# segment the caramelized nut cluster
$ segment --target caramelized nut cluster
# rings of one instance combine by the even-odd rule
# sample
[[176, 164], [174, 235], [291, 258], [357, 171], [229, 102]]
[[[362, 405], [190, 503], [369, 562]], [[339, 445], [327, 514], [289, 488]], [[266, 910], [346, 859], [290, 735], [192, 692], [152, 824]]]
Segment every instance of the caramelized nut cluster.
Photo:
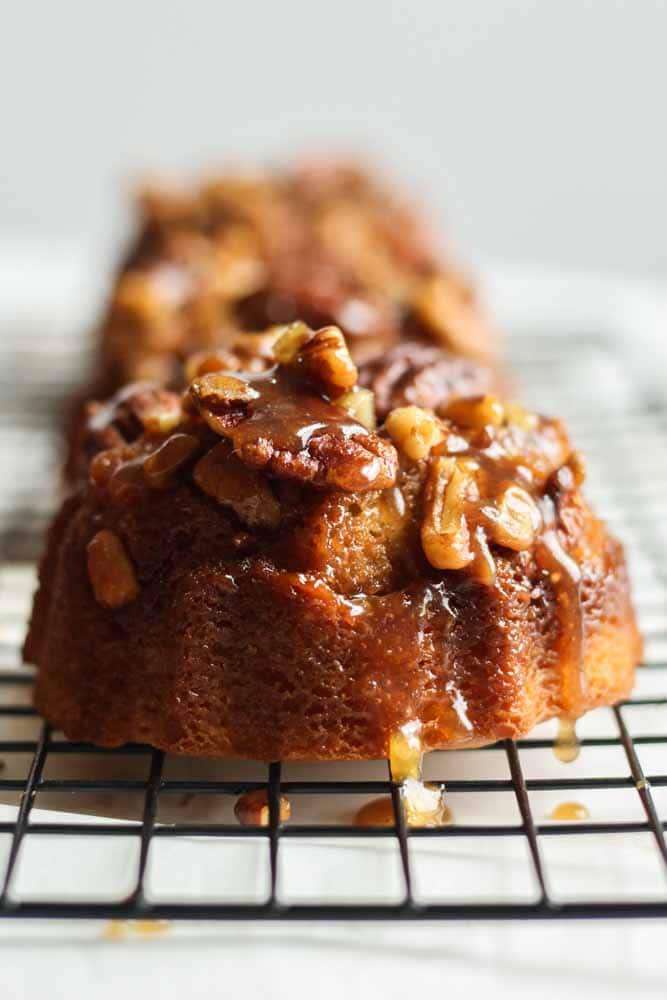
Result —
[[289, 327], [274, 346], [279, 365], [261, 377], [210, 373], [193, 380], [188, 395], [211, 430], [231, 441], [235, 453], [244, 465], [278, 478], [292, 479], [316, 486], [352, 491], [387, 488], [395, 483], [398, 465], [396, 451], [390, 443], [370, 430], [374, 423], [372, 400], [366, 391], [355, 388], [357, 373], [340, 330], [330, 327], [314, 332], [300, 322]]
[[[542, 527], [541, 500], [549, 480], [559, 489], [576, 488], [584, 471], [572, 453], [562, 427], [490, 395], [455, 399], [436, 412], [411, 405], [394, 408], [376, 434], [373, 392], [356, 384], [357, 372], [340, 331], [330, 326], [316, 331], [299, 322], [274, 333], [275, 366], [261, 373], [221, 370], [209, 358], [192, 366], [196, 373], [183, 397], [144, 385], [130, 387], [90, 416], [98, 451], [90, 464], [90, 482], [95, 495], [114, 508], [135, 502], [151, 490], [167, 490], [185, 477], [216, 503], [231, 510], [249, 532], [277, 532], [281, 525], [285, 492], [272, 481], [286, 479], [305, 486], [351, 492], [380, 491], [412, 481], [410, 509], [420, 519], [421, 546], [428, 562], [437, 570], [464, 570], [490, 586], [495, 578], [494, 546], [518, 552], [532, 548]], [[97, 599], [103, 606], [116, 609], [133, 600], [139, 592], [132, 565], [119, 537], [104, 529], [91, 541], [88, 554], [89, 575]]]
[[397, 408], [388, 415], [385, 426], [405, 462], [426, 462], [421, 531], [422, 548], [430, 564], [440, 570], [466, 570], [490, 586], [495, 578], [495, 564], [491, 544], [519, 552], [533, 547], [542, 524], [540, 501], [547, 479], [569, 459], [569, 444], [561, 426], [554, 422], [543, 421], [516, 404], [504, 405], [496, 396], [487, 395], [451, 401], [439, 419], [433, 412], [413, 407]]
[[[459, 400], [452, 404], [447, 413], [448, 418], [456, 421], [469, 445], [463, 452], [459, 441], [449, 442], [454, 455], [440, 455], [432, 462], [426, 486], [422, 543], [429, 562], [440, 569], [455, 569], [467, 566], [483, 583], [492, 584], [495, 578], [495, 564], [489, 545], [494, 544], [517, 552], [533, 548], [543, 522], [539, 504], [547, 476], [568, 458], [569, 444], [560, 426], [545, 425], [545, 433], [535, 440], [531, 437], [538, 427], [538, 418], [519, 407], [505, 408], [495, 397], [487, 397], [467, 401]], [[552, 453], [545, 456], [544, 441], [552, 444]]]
[[[283, 513], [270, 479], [289, 479], [320, 488], [353, 491], [380, 490], [395, 485], [399, 459], [391, 442], [374, 433], [373, 393], [356, 385], [357, 372], [339, 329], [329, 327], [315, 332], [300, 322], [273, 335], [278, 364], [262, 373], [221, 370], [215, 358], [198, 358], [192, 367], [195, 374], [184, 396], [141, 384], [125, 389], [104, 406], [94, 406], [89, 416], [87, 448], [96, 452], [88, 467], [91, 487], [99, 499], [115, 507], [138, 502], [147, 489], [166, 490], [175, 485], [185, 473], [204, 494], [233, 512], [249, 531], [277, 531]], [[132, 567], [117, 536], [104, 532], [90, 543], [89, 574], [97, 600], [106, 607], [119, 608], [137, 596], [130, 581]]]

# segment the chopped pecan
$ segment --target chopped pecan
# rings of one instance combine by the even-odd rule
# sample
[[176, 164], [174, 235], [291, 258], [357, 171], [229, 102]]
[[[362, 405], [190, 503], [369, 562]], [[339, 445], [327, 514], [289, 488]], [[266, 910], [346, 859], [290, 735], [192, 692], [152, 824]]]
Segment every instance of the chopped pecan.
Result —
[[274, 530], [279, 526], [281, 515], [280, 506], [267, 481], [258, 473], [246, 467], [232, 452], [230, 445], [225, 441], [217, 445], [198, 462], [194, 470], [194, 480], [202, 490], [222, 505], [231, 507], [243, 523], [250, 528]]
[[487, 426], [496, 427], [501, 427], [505, 419], [505, 411], [503, 405], [495, 395], [487, 394], [482, 396], [455, 399], [448, 403], [441, 411], [443, 416], [464, 427], [474, 429], [481, 429]]
[[106, 608], [117, 609], [135, 600], [139, 593], [139, 588], [133, 566], [122, 542], [112, 531], [104, 529], [98, 532], [87, 545], [87, 563], [89, 576], [97, 602]]
[[[111, 447], [115, 444], [134, 440], [144, 431], [150, 434], [167, 434], [180, 423], [182, 416], [181, 399], [177, 394], [153, 385], [142, 383], [133, 383], [118, 392], [105, 404], [89, 404], [87, 411], [87, 433], [89, 441], [93, 446]], [[109, 430], [118, 432], [115, 437], [109, 437]]]
[[182, 416], [181, 401], [177, 394], [161, 389], [153, 388], [140, 391], [127, 399], [125, 404], [129, 410], [139, 421], [146, 433], [163, 434], [169, 433], [180, 423]]
[[375, 403], [373, 391], [358, 386], [354, 387], [336, 399], [336, 405], [342, 408], [352, 417], [370, 431], [376, 430]]
[[424, 328], [445, 346], [457, 354], [487, 360], [497, 355], [496, 339], [470, 286], [452, 272], [441, 272], [423, 280], [418, 287], [412, 303], [415, 315]]
[[387, 488], [394, 485], [397, 472], [397, 454], [391, 443], [371, 433], [364, 433], [362, 427], [355, 436], [342, 436], [324, 431], [310, 439], [306, 448], [293, 451], [287, 448], [281, 448], [268, 438], [248, 442], [239, 446], [237, 451], [242, 461], [251, 467], [261, 469], [278, 478], [294, 479], [320, 487], [327, 487], [352, 492]]
[[502, 546], [518, 551], [529, 548], [534, 544], [537, 532], [541, 523], [541, 515], [534, 500], [526, 490], [517, 484], [510, 484], [502, 493], [492, 508], [484, 507], [482, 513], [489, 524], [489, 534], [493, 541]]
[[357, 368], [352, 360], [343, 335], [336, 326], [328, 326], [314, 332], [300, 322], [291, 325], [274, 346], [275, 358], [282, 364], [298, 373], [303, 380], [320, 392], [332, 398], [339, 397], [356, 384], [358, 376]]
[[460, 569], [470, 564], [474, 558], [466, 515], [466, 500], [476, 491], [475, 474], [477, 467], [473, 461], [439, 456], [432, 461], [425, 486], [424, 507], [424, 518], [421, 530], [421, 536], [424, 552], [431, 565], [439, 569]]
[[229, 375], [213, 372], [196, 379], [190, 385], [189, 392], [203, 418], [215, 433], [224, 435], [244, 418], [249, 403], [259, 397], [260, 393], [247, 382]]
[[426, 457], [433, 446], [443, 440], [444, 434], [440, 422], [433, 413], [415, 406], [406, 406], [393, 409], [386, 418], [385, 427], [395, 445], [411, 460], [417, 461]]

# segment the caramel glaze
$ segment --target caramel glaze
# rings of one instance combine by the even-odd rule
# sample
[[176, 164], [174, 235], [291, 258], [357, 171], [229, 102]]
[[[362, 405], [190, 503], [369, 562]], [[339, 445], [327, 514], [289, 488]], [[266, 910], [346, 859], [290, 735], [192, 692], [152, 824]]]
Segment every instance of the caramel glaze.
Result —
[[325, 433], [339, 439], [348, 439], [368, 435], [368, 430], [327, 399], [308, 391], [296, 375], [277, 365], [265, 373], [235, 376], [251, 387], [258, 395], [248, 403], [245, 418], [230, 432], [235, 452], [242, 456], [254, 451], [262, 442], [270, 440], [278, 451], [297, 453], [306, 451], [313, 438]]
[[575, 722], [571, 719], [567, 717], [562, 717], [559, 721], [559, 729], [554, 744], [554, 755], [563, 763], [571, 763], [578, 758], [580, 751], [580, 743], [576, 731]]

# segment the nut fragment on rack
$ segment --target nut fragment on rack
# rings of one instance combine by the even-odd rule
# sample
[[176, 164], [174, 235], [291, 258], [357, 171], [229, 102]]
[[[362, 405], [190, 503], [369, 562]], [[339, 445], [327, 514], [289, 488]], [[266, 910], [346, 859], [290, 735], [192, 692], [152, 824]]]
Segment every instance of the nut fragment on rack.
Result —
[[[270, 817], [267, 789], [257, 789], [243, 794], [237, 799], [234, 809], [235, 815], [240, 824], [244, 826], [256, 826], [265, 827], [269, 825]], [[282, 824], [291, 818], [291, 805], [289, 799], [281, 794], [279, 801], [279, 820]]]
[[281, 513], [280, 505], [274, 495], [268, 482], [261, 474], [247, 467], [232, 453], [231, 448], [225, 441], [217, 445], [198, 462], [194, 470], [194, 479], [198, 486], [221, 505], [231, 507], [242, 522], [249, 528], [274, 530], [280, 525]]
[[374, 393], [369, 389], [355, 386], [336, 399], [336, 405], [342, 408], [354, 419], [371, 431], [376, 430], [375, 400]]
[[133, 566], [122, 542], [115, 533], [104, 528], [92, 538], [87, 547], [87, 560], [88, 574], [97, 602], [106, 608], [115, 609], [122, 607], [136, 599], [139, 593], [139, 588]]
[[443, 416], [464, 427], [475, 429], [480, 429], [487, 426], [501, 427], [505, 419], [505, 413], [504, 406], [494, 394], [486, 394], [481, 396], [456, 399], [447, 404], [442, 413]]
[[431, 565], [439, 569], [460, 569], [470, 564], [474, 557], [471, 545], [471, 537], [465, 514], [466, 500], [479, 496], [474, 476], [478, 467], [473, 460], [438, 456], [431, 463], [425, 485], [424, 500], [424, 517], [421, 529], [421, 539], [424, 552]]
[[199, 440], [191, 434], [178, 433], [171, 436], [144, 461], [143, 468], [144, 476], [151, 487], [158, 489], [166, 488], [173, 482], [175, 473], [194, 455], [199, 446]]
[[426, 457], [434, 446], [444, 439], [442, 426], [434, 414], [419, 407], [411, 405], [394, 409], [388, 415], [385, 422], [385, 427], [394, 444], [401, 451], [411, 460], [418, 461]]
[[223, 434], [242, 419], [248, 404], [259, 396], [258, 391], [245, 381], [230, 375], [214, 372], [196, 379], [190, 384], [189, 393], [197, 408], [208, 425], [218, 434]]
[[487, 522], [490, 536], [496, 543], [516, 551], [527, 549], [533, 545], [541, 522], [541, 515], [534, 500], [526, 490], [517, 484], [511, 484], [503, 492], [493, 507], [483, 508], [482, 512]]

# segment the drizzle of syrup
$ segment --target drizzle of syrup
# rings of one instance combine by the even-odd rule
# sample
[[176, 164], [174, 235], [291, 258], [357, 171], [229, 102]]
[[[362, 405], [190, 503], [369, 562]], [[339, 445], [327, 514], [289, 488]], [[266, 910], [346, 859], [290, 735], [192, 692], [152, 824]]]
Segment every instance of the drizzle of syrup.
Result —
[[580, 595], [581, 573], [577, 564], [565, 551], [558, 536], [557, 525], [557, 505], [549, 495], [542, 497], [540, 505], [543, 521], [543, 529], [536, 547], [536, 557], [539, 567], [547, 572], [553, 588], [559, 629], [555, 645], [561, 669], [562, 684], [561, 691], [561, 706], [565, 714], [574, 715], [580, 712], [584, 690], [585, 677], [583, 669], [583, 618]]
[[561, 717], [559, 721], [559, 727], [553, 748], [554, 754], [562, 763], [570, 763], [578, 758], [580, 751], [580, 743], [576, 731], [576, 725], [575, 720], [565, 717]]
[[322, 432], [343, 438], [369, 434], [367, 429], [329, 401], [302, 387], [294, 376], [277, 366], [264, 373], [258, 374], [235, 373], [234, 377], [247, 383], [257, 392], [257, 397], [248, 403], [248, 417], [232, 431], [231, 435], [236, 451], [270, 438], [277, 449], [296, 452], [306, 449], [311, 439]]
[[[401, 795], [407, 824], [412, 827], [432, 828], [450, 825], [454, 822], [452, 813], [445, 803], [441, 786], [408, 779], [403, 786]], [[353, 822], [356, 827], [391, 827], [395, 825], [393, 804], [391, 796], [382, 796], [368, 802], [356, 812]]]
[[402, 783], [409, 779], [420, 781], [421, 777], [423, 754], [423, 749], [420, 735], [421, 725], [420, 721], [415, 720], [405, 724], [398, 730], [392, 734], [390, 741], [390, 755], [389, 759], [392, 778], [393, 782]]
[[567, 801], [557, 804], [553, 809], [547, 818], [557, 821], [565, 821], [569, 822], [576, 821], [583, 821], [590, 818], [590, 813], [586, 806], [580, 803], [572, 801]]
[[[389, 761], [392, 781], [400, 785], [401, 800], [408, 825], [416, 827], [434, 827], [446, 825], [452, 822], [451, 814], [443, 801], [444, 786], [422, 782], [423, 747], [421, 737], [421, 721], [414, 720], [405, 724], [391, 735], [389, 751]], [[355, 816], [355, 826], [390, 826], [395, 824], [391, 797], [387, 796], [367, 803]]]

